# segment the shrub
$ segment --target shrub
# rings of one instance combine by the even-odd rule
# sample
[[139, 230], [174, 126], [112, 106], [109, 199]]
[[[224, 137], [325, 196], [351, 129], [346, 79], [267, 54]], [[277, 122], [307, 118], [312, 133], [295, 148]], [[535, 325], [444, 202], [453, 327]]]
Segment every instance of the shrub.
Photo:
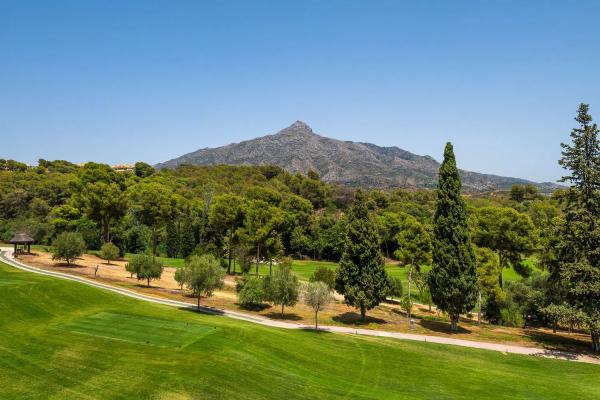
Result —
[[238, 292], [238, 300], [240, 305], [245, 308], [252, 309], [259, 308], [265, 299], [265, 294], [262, 281], [260, 278], [252, 276], [246, 276], [236, 283], [236, 288]]
[[528, 264], [526, 262], [520, 261], [521, 262], [517, 262], [513, 263], [513, 269], [522, 277], [523, 277], [527, 278], [531, 276], [533, 272], [533, 268]]
[[402, 282], [400, 278], [390, 278], [390, 290], [389, 294], [394, 297], [398, 298], [402, 297], [403, 293], [403, 287]]
[[400, 301], [400, 305], [401, 309], [405, 311], [408, 317], [409, 316], [410, 316], [412, 312], [412, 310], [413, 304], [411, 299], [407, 296], [403, 296]]
[[53, 244], [54, 248], [52, 258], [54, 260], [59, 260], [64, 259], [69, 265], [76, 258], [82, 255], [85, 250], [85, 243], [80, 233], [72, 232], [62, 232], [55, 240]]
[[500, 309], [500, 317], [502, 325], [515, 327], [519, 327], [523, 326], [524, 320], [520, 308], [513, 303], [508, 302], [506, 306]]
[[162, 264], [152, 256], [147, 254], [139, 254], [134, 256], [126, 266], [125, 269], [133, 275], [134, 273], [138, 280], [146, 280], [149, 287], [150, 285], [150, 281], [154, 279], [158, 279], [161, 277], [163, 270]]
[[101, 257], [102, 258], [106, 260], [109, 265], [111, 261], [112, 260], [116, 260], [119, 256], [119, 248], [111, 242], [107, 242], [102, 245], [100, 253]]
[[330, 289], [334, 289], [335, 283], [336, 275], [334, 270], [323, 266], [319, 266], [313, 273], [309, 279], [310, 282], [322, 282], [326, 284]]

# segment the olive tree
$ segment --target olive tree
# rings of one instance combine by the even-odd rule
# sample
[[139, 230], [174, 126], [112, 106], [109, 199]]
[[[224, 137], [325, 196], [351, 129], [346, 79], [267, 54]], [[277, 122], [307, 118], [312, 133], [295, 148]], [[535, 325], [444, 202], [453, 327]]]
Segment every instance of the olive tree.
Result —
[[107, 242], [102, 245], [100, 252], [101, 258], [105, 259], [110, 266], [110, 264], [111, 260], [115, 260], [118, 258], [119, 254], [119, 248], [111, 242]]
[[163, 267], [161, 263], [152, 256], [147, 254], [139, 254], [134, 256], [126, 266], [126, 270], [132, 274], [135, 274], [138, 280], [146, 280], [149, 288], [150, 286], [150, 281], [154, 279], [160, 279], [163, 271]]
[[53, 244], [53, 249], [52, 260], [65, 260], [70, 265], [73, 260], [82, 255], [85, 250], [85, 243], [81, 234], [76, 232], [62, 232], [55, 240]]
[[217, 258], [209, 254], [205, 254], [201, 256], [192, 256], [186, 263], [185, 267], [186, 284], [194, 293], [197, 297], [197, 308], [200, 309], [200, 300], [202, 295], [208, 297], [212, 296], [214, 291], [223, 287], [224, 283], [225, 272]]
[[270, 301], [276, 305], [281, 305], [281, 315], [283, 318], [284, 312], [284, 306], [293, 306], [297, 303], [299, 296], [299, 284], [298, 277], [293, 273], [290, 265], [285, 264], [278, 267], [273, 274], [264, 278], [266, 297], [268, 301]]
[[315, 313], [315, 329], [318, 329], [318, 312], [321, 310], [331, 302], [333, 298], [329, 286], [325, 283], [320, 281], [316, 281], [307, 283], [304, 288], [303, 298], [306, 305], [311, 307]]

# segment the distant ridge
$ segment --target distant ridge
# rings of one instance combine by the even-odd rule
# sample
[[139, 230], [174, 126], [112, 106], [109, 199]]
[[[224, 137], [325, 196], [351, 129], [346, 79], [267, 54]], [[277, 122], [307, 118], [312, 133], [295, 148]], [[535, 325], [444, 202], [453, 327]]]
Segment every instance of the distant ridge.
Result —
[[[204, 148], [156, 165], [157, 168], [173, 168], [183, 164], [202, 165], [217, 165], [221, 164], [238, 165], [277, 165], [293, 173], [306, 173], [310, 170], [317, 171], [324, 181], [355, 186], [383, 188], [432, 188], [436, 187], [439, 162], [429, 156], [420, 156], [396, 147], [382, 147], [369, 143], [336, 140], [318, 135], [305, 122], [297, 121], [275, 134], [269, 135], [216, 148]], [[514, 184], [534, 183], [541, 191], [550, 191], [560, 186], [552, 183], [535, 183], [524, 179], [461, 171], [464, 191], [485, 191], [510, 188]]]

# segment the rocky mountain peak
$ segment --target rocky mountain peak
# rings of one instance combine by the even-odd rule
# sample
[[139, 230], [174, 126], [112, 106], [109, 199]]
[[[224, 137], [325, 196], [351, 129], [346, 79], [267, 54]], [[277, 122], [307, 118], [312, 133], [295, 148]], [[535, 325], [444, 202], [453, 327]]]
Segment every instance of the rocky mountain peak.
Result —
[[303, 121], [298, 120], [293, 123], [293, 124], [286, 128], [280, 132], [289, 131], [300, 133], [313, 133], [313, 131], [311, 127]]
[[[277, 165], [293, 173], [306, 173], [311, 170], [317, 171], [324, 181], [364, 187], [393, 188], [401, 187], [416, 188], [435, 188], [437, 182], [439, 163], [431, 157], [418, 155], [396, 147], [382, 147], [369, 143], [350, 142], [327, 138], [314, 133], [311, 127], [303, 121], [297, 121], [275, 134], [244, 141], [213, 149], [206, 148], [195, 151], [157, 165], [158, 168], [172, 168], [182, 164], [213, 165], [227, 164], [232, 165]], [[464, 190], [471, 191], [505, 189], [516, 183], [531, 183], [523, 179], [496, 176], [466, 171], [461, 171]], [[552, 184], [537, 184], [543, 191], [557, 187]]]

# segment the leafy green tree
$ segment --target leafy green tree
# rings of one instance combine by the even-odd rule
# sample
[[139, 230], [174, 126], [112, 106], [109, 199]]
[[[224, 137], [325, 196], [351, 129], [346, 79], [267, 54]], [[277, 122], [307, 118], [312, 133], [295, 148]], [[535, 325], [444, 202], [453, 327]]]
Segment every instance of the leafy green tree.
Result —
[[273, 259], [283, 256], [284, 250], [283, 244], [280, 235], [276, 235], [268, 238], [265, 243], [264, 248], [264, 253], [265, 257], [269, 262], [269, 273], [271, 276], [272, 272]]
[[477, 295], [477, 281], [474, 254], [470, 239], [467, 223], [467, 210], [461, 194], [461, 182], [460, 177], [451, 143], [447, 143], [444, 152], [444, 160], [440, 168], [437, 193], [437, 203], [434, 217], [432, 269], [429, 274], [429, 286], [433, 301], [439, 309], [448, 313], [451, 321], [451, 330], [456, 332], [460, 314], [470, 311], [475, 304]]
[[[403, 264], [408, 266], [408, 282], [407, 297], [411, 302], [411, 287], [414, 270], [420, 271], [422, 265], [426, 265], [431, 263], [431, 241], [430, 234], [422, 224], [417, 221], [414, 217], [407, 215], [402, 224], [402, 228], [396, 237], [398, 244], [398, 248], [394, 254]], [[408, 319], [411, 317], [409, 308], [408, 313]]]
[[156, 172], [154, 168], [150, 165], [144, 162], [136, 162], [134, 166], [134, 171], [135, 175], [141, 178], [145, 178], [150, 176], [154, 174]]
[[162, 276], [163, 268], [162, 264], [151, 255], [145, 254], [138, 254], [133, 256], [126, 266], [126, 270], [131, 273], [136, 275], [138, 280], [147, 280], [147, 286], [150, 287], [150, 280], [158, 279]]
[[420, 301], [425, 302], [428, 306], [431, 313], [431, 295], [429, 291], [428, 281], [429, 277], [429, 273], [427, 272], [416, 270], [413, 275], [413, 280], [419, 292], [419, 297]]
[[523, 202], [525, 198], [525, 185], [516, 184], [511, 187], [510, 192], [510, 198], [514, 201], [519, 202]]
[[498, 276], [498, 271], [500, 270], [498, 258], [495, 252], [490, 249], [483, 247], [475, 247], [477, 279], [478, 289], [478, 322], [481, 321], [482, 306], [483, 300], [483, 296], [485, 296], [486, 306], [486, 317], [489, 322], [498, 322], [500, 319], [500, 308], [505, 299], [505, 295], [502, 289], [499, 285]]
[[389, 295], [394, 297], [397, 298], [401, 298], [403, 295], [403, 286], [401, 278], [393, 277], [391, 278], [390, 279], [390, 286]]
[[180, 233], [178, 227], [178, 223], [174, 222], [176, 221], [169, 220], [166, 225], [166, 239], [165, 241], [167, 257], [173, 258], [177, 258], [180, 253]]
[[558, 277], [567, 290], [567, 300], [569, 305], [585, 315], [585, 324], [591, 334], [593, 350], [600, 351], [600, 143], [598, 137], [599, 130], [589, 114], [589, 105], [580, 104], [576, 119], [579, 126], [571, 131], [572, 144], [562, 144], [563, 150], [559, 164], [569, 173], [561, 179], [571, 184], [564, 197], [564, 222], [558, 231], [560, 239], [555, 245], [556, 261], [552, 267], [553, 276]]
[[502, 271], [512, 263], [513, 266], [522, 262], [522, 258], [530, 254], [535, 250], [538, 234], [530, 218], [527, 214], [520, 213], [512, 208], [492, 207], [484, 207], [477, 210], [474, 219], [474, 225], [473, 242], [481, 247], [486, 247], [497, 252], [500, 266], [498, 277], [499, 284], [502, 289], [503, 284]]
[[241, 306], [248, 309], [258, 309], [266, 298], [265, 292], [261, 278], [254, 276], [244, 276], [238, 283], [236, 287], [238, 294], [238, 301]]
[[184, 284], [185, 286], [188, 281], [188, 279], [187, 272], [188, 274], [188, 269], [184, 267], [182, 267], [176, 269], [174, 275], [174, 279], [179, 285], [181, 290], [183, 291]]
[[152, 232], [152, 252], [153, 256], [157, 256], [158, 229], [172, 217], [176, 207], [176, 199], [168, 188], [158, 183], [144, 183], [131, 187], [131, 196], [133, 203], [133, 211], [140, 222], [151, 228]]
[[333, 299], [330, 287], [326, 283], [319, 281], [314, 282], [310, 282], [305, 285], [304, 290], [303, 297], [304, 303], [308, 306], [312, 308], [315, 314], [315, 329], [318, 329], [318, 312], [327, 306]]
[[64, 259], [69, 265], [78, 257], [82, 255], [85, 250], [85, 243], [80, 233], [73, 232], [64, 232], [58, 235], [53, 244], [53, 249], [52, 260], [59, 260]]
[[216, 232], [226, 237], [228, 246], [227, 250], [228, 258], [228, 266], [227, 273], [231, 273], [231, 266], [236, 244], [239, 242], [237, 234], [239, 228], [243, 226], [244, 220], [244, 200], [242, 197], [230, 194], [224, 194], [214, 198], [211, 204], [209, 219], [210, 224]]
[[299, 298], [299, 291], [300, 285], [297, 276], [292, 271], [291, 265], [287, 264], [285, 264], [278, 266], [273, 274], [265, 278], [264, 277], [266, 299], [276, 305], [281, 305], [281, 316], [284, 317], [284, 306], [294, 306], [297, 302]]
[[318, 266], [308, 280], [311, 282], [322, 282], [326, 284], [330, 289], [334, 289], [335, 285], [336, 275], [334, 269], [323, 266]]
[[386, 257], [390, 258], [390, 254], [393, 254], [396, 249], [397, 236], [402, 228], [402, 219], [398, 213], [386, 211], [376, 216], [375, 220], [378, 228], [379, 234], [382, 240]]
[[184, 267], [187, 269], [187, 286], [197, 295], [197, 303], [198, 311], [200, 308], [200, 296], [211, 297], [214, 291], [223, 287], [224, 283], [225, 272], [220, 263], [213, 255], [206, 254], [201, 256], [191, 256]]
[[283, 222], [281, 228], [282, 241], [285, 248], [301, 252], [306, 249], [306, 235], [314, 218], [314, 210], [311, 202], [299, 196], [290, 194], [284, 197], [280, 205], [283, 213]]
[[193, 252], [196, 244], [195, 241], [194, 230], [193, 225], [189, 218], [187, 218], [180, 224], [179, 241], [179, 249], [181, 257], [186, 258]]
[[346, 303], [351, 306], [360, 309], [361, 317], [364, 321], [367, 311], [373, 308], [385, 300], [390, 288], [390, 281], [384, 267], [384, 260], [381, 254], [379, 245], [380, 241], [376, 226], [368, 212], [366, 204], [366, 197], [362, 191], [357, 191], [355, 201], [348, 214], [348, 228], [342, 257], [339, 266], [336, 279], [336, 290], [343, 295]]
[[104, 242], [110, 242], [110, 228], [112, 223], [122, 217], [126, 212], [128, 205], [128, 200], [125, 181], [122, 175], [116, 172], [108, 165], [94, 163], [88, 162], [79, 171], [76, 186], [76, 201], [82, 208], [90, 219], [98, 223], [102, 228], [102, 235]]
[[107, 242], [102, 245], [100, 252], [101, 258], [105, 259], [109, 265], [112, 260], [116, 260], [119, 256], [120, 251], [119, 250], [119, 249], [116, 245], [111, 242]]
[[280, 209], [267, 203], [262, 200], [252, 200], [247, 203], [245, 215], [244, 227], [246, 240], [253, 245], [256, 251], [256, 275], [258, 275], [258, 268], [261, 257], [268, 242], [278, 235], [278, 231], [282, 222], [282, 214]]

